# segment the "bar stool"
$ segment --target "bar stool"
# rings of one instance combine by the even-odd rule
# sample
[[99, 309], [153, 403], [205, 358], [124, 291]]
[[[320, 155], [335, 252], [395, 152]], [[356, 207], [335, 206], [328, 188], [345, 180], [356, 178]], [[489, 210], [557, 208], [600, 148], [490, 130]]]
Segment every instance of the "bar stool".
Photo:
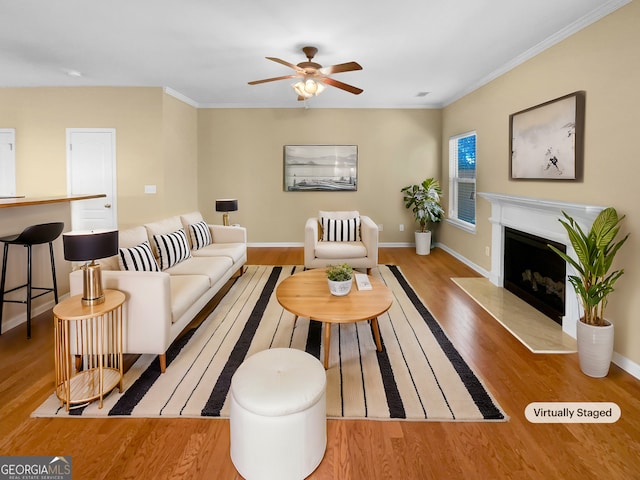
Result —
[[[53, 245], [53, 241], [60, 236], [64, 227], [63, 221], [43, 224], [33, 225], [26, 228], [19, 234], [0, 238], [0, 242], [4, 242], [4, 250], [2, 270], [2, 278], [0, 282], [0, 335], [2, 332], [2, 320], [4, 303], [19, 303], [26, 304], [27, 308], [27, 338], [31, 338], [31, 300], [37, 298], [50, 292], [54, 292], [55, 303], [58, 303], [57, 283], [56, 278]], [[27, 283], [10, 289], [5, 291], [7, 261], [8, 257], [8, 249], [9, 245], [22, 245], [28, 249], [27, 273]], [[53, 288], [37, 287], [32, 287], [32, 245], [49, 243], [50, 258], [53, 282]], [[25, 287], [27, 288], [26, 300], [15, 300], [5, 299], [5, 295]], [[33, 290], [41, 291], [33, 295]]]

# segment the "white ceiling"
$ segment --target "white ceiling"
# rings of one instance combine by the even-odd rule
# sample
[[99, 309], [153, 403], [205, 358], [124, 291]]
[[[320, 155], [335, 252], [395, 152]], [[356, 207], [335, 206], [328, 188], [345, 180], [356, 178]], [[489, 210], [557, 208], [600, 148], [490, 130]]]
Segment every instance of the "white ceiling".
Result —
[[[325, 66], [352, 61], [360, 63], [364, 70], [334, 75], [337, 80], [365, 89], [357, 96], [332, 87], [307, 103], [314, 108], [417, 108], [445, 106], [631, 0], [415, 0], [322, 0], [310, 3], [278, 0], [0, 0], [0, 87], [71, 86], [158, 86], [198, 107], [301, 107], [288, 79], [249, 87], [248, 81], [291, 74], [293, 70], [264, 58], [269, 55], [295, 64], [305, 60], [300, 47], [314, 45], [320, 49], [314, 60]], [[82, 76], [70, 76], [68, 72], [80, 72]]]

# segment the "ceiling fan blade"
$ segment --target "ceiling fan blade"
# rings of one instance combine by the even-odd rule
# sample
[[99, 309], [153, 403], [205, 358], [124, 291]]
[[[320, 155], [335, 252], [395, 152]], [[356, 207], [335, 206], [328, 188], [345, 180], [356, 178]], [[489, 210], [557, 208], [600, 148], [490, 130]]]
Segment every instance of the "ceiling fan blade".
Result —
[[268, 59], [277, 63], [279, 63], [283, 65], [293, 69], [300, 73], [304, 74], [305, 72], [304, 70], [296, 65], [275, 57], [265, 57]]
[[285, 79], [296, 78], [299, 76], [297, 75], [288, 75], [286, 76], [276, 77], [248, 82], [249, 85], [255, 85], [273, 81], [283, 80]]
[[352, 86], [328, 77], [326, 78], [319, 78], [318, 81], [335, 87], [346, 91], [353, 94], [357, 95], [363, 92], [363, 90], [357, 87]]
[[355, 62], [349, 62], [322, 68], [320, 70], [321, 73], [327, 75], [344, 72], [359, 70], [362, 70], [362, 66]]

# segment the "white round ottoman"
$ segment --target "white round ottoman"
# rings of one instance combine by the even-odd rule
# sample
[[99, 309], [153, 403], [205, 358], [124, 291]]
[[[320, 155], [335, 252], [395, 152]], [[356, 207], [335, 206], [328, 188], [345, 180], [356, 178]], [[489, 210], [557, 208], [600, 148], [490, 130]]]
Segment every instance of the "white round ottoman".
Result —
[[238, 472], [247, 480], [261, 479], [300, 480], [311, 474], [321, 462], [326, 448], [326, 374], [321, 362], [311, 355], [300, 350], [285, 348], [276, 348], [259, 352], [246, 359], [238, 368], [232, 378], [230, 392], [230, 425], [231, 459]]

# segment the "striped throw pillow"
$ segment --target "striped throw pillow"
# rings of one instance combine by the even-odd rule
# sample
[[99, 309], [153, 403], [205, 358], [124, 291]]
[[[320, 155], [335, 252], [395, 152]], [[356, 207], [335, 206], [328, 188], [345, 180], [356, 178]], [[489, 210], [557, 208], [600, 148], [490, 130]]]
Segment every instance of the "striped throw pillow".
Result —
[[197, 223], [189, 225], [189, 230], [191, 238], [192, 247], [195, 251], [212, 243], [211, 233], [209, 228], [205, 221], [202, 221]]
[[322, 230], [323, 234], [322, 239], [324, 241], [360, 241], [360, 218], [356, 217], [347, 219], [334, 219], [322, 217], [321, 222]]
[[160, 263], [160, 269], [165, 270], [190, 257], [191, 255], [184, 229], [182, 228], [174, 232], [167, 234], [162, 234], [152, 235], [158, 251]]
[[119, 248], [118, 262], [121, 270], [134, 271], [159, 271], [159, 267], [153, 255], [149, 242], [147, 241], [134, 247], [126, 248]]

